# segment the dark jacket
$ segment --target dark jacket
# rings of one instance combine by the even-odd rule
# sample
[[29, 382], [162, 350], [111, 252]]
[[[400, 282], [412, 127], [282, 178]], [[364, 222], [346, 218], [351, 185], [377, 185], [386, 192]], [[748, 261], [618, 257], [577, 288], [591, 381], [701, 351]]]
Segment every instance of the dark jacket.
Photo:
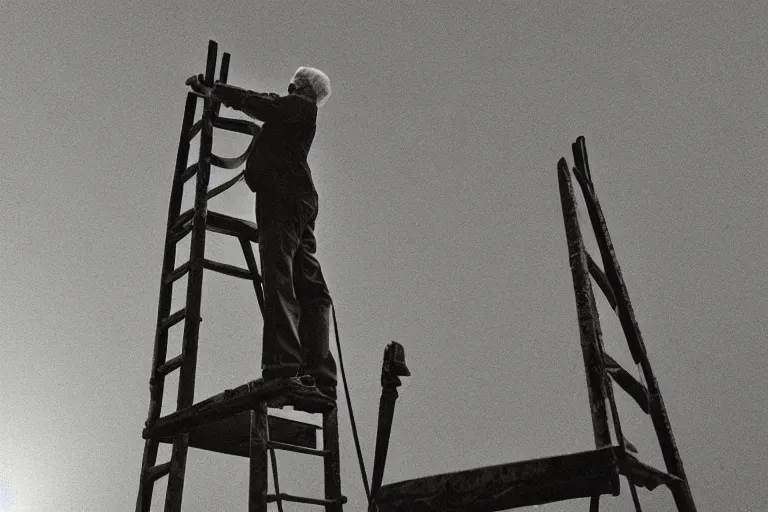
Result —
[[245, 180], [251, 190], [258, 193], [264, 193], [282, 197], [289, 195], [316, 194], [307, 159], [316, 131], [317, 106], [314, 102], [297, 95], [292, 94], [282, 97], [274, 93], [260, 93], [246, 90], [225, 84], [216, 83], [211, 93], [226, 106], [239, 110], [250, 116], [263, 122], [262, 130], [246, 163]]

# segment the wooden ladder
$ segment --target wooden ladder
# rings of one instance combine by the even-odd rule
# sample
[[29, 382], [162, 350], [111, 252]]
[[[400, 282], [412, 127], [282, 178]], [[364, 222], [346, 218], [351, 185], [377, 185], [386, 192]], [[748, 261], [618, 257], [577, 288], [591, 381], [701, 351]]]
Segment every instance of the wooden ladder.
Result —
[[[576, 198], [568, 165], [564, 157], [557, 164], [559, 186], [579, 328], [580, 342], [585, 367], [591, 418], [596, 448], [591, 450], [452, 472], [381, 485], [384, 471], [400, 377], [407, 374], [403, 348], [396, 343], [387, 348], [382, 369], [382, 392], [369, 508], [369, 512], [427, 512], [438, 510], [445, 512], [491, 512], [582, 498], [590, 498], [590, 512], [598, 512], [600, 495], [619, 496], [621, 474], [626, 478], [636, 512], [642, 511], [636, 487], [653, 490], [661, 486], [670, 488], [678, 512], [697, 512], [657, 381], [651, 367], [601, 208], [594, 190], [583, 137], [579, 137], [572, 147], [575, 163], [573, 173], [581, 188], [602, 260], [602, 269], [586, 251], [577, 214]], [[651, 417], [665, 463], [665, 470], [657, 469], [638, 460], [636, 449], [627, 440], [622, 430], [614, 393], [614, 383], [629, 395], [640, 409]], [[632, 357], [640, 371], [641, 380], [636, 379], [605, 351], [592, 281], [596, 282], [618, 317]]]
[[[265, 382], [260, 379], [194, 404], [194, 392], [204, 269], [249, 280], [253, 283], [260, 310], [264, 310], [262, 283], [251, 243], [259, 241], [257, 226], [251, 222], [208, 210], [208, 201], [242, 179], [242, 173], [221, 185], [209, 190], [211, 166], [234, 170], [245, 162], [260, 131], [259, 125], [246, 121], [219, 117], [220, 103], [190, 91], [187, 96], [170, 199], [150, 383], [150, 407], [143, 435], [145, 439], [136, 512], [149, 512], [155, 481], [168, 476], [164, 512], [180, 512], [187, 452], [190, 446], [250, 458], [249, 512], [266, 511], [268, 502], [276, 502], [280, 511], [284, 500], [325, 506], [326, 511], [339, 511], [346, 500], [341, 494], [340, 483], [337, 411], [335, 402], [320, 394], [310, 381], [296, 378]], [[307, 498], [280, 493], [274, 450], [285, 450], [324, 458], [325, 498]], [[206, 230], [238, 238], [248, 268], [241, 268], [205, 258]], [[241, 156], [234, 158], [219, 157], [212, 153], [214, 127], [253, 136], [251, 144]], [[268, 408], [287, 406], [322, 415], [322, 427], [269, 415]], [[165, 376], [179, 370], [179, 379], [176, 411], [161, 418]], [[167, 359], [169, 329], [184, 321], [181, 353]], [[212, 87], [217, 59], [217, 42], [209, 41], [204, 83]], [[187, 278], [186, 306], [172, 313], [173, 284]], [[194, 175], [196, 179], [194, 207], [181, 213], [184, 186]], [[189, 260], [176, 267], [176, 244], [191, 234]], [[160, 442], [172, 443], [171, 459], [166, 462], [156, 463]], [[190, 142], [200, 134], [199, 161], [188, 166]], [[267, 494], [267, 451], [271, 454], [275, 494]], [[230, 55], [224, 52], [218, 81], [226, 84]], [[198, 99], [203, 98], [203, 112], [199, 121], [193, 123]], [[323, 448], [317, 449], [316, 434], [322, 428]]]

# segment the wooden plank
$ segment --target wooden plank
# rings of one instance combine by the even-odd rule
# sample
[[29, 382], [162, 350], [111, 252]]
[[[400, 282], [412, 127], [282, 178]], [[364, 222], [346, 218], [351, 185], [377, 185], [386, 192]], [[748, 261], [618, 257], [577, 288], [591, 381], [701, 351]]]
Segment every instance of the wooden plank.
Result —
[[614, 446], [597, 450], [485, 467], [409, 480], [382, 486], [372, 500], [378, 512], [488, 512], [606, 494], [618, 495], [620, 488], [617, 461], [620, 454]]
[[158, 419], [152, 427], [146, 427], [143, 431], [144, 438], [163, 438], [232, 416], [255, 406], [262, 401], [267, 401], [270, 406], [289, 403], [308, 412], [322, 412], [335, 407], [335, 402], [318, 392], [316, 388], [303, 385], [298, 378], [265, 381], [260, 379], [216, 395], [187, 408], [180, 410]]
[[[190, 437], [189, 446], [198, 449], [242, 457], [249, 458], [250, 440], [250, 409], [214, 422], [207, 423], [189, 430]], [[269, 416], [268, 421], [270, 432], [270, 443], [274, 442], [295, 447], [299, 450], [317, 450], [316, 434], [318, 426], [274, 416]], [[169, 443], [173, 441], [173, 437], [164, 437], [159, 442]]]
[[583, 242], [576, 212], [576, 205], [570, 176], [565, 159], [558, 161], [558, 178], [567, 242], [578, 316], [581, 346], [585, 367], [595, 441], [598, 448], [611, 445], [611, 439], [607, 421], [606, 400], [606, 392], [603, 382], [605, 374], [604, 362], [601, 356], [599, 334], [599, 319], [594, 303]]

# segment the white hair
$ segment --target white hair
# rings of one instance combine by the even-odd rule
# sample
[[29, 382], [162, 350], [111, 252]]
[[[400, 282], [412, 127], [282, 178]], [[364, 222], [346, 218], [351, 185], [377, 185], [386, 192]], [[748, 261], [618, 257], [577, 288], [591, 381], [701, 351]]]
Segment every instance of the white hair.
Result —
[[330, 81], [327, 75], [318, 69], [304, 66], [298, 68], [290, 82], [295, 85], [298, 90], [308, 87], [313, 91], [316, 97], [316, 102], [318, 106], [322, 106], [325, 101], [331, 94]]

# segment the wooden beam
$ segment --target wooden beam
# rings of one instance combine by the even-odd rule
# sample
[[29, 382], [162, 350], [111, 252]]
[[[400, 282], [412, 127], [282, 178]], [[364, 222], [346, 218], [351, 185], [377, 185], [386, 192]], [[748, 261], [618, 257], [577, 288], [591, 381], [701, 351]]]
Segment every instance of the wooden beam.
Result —
[[377, 512], [488, 512], [606, 494], [618, 495], [620, 488], [617, 462], [621, 451], [614, 447], [607, 447], [597, 450], [485, 467], [409, 480], [382, 486], [373, 498], [373, 504]]

